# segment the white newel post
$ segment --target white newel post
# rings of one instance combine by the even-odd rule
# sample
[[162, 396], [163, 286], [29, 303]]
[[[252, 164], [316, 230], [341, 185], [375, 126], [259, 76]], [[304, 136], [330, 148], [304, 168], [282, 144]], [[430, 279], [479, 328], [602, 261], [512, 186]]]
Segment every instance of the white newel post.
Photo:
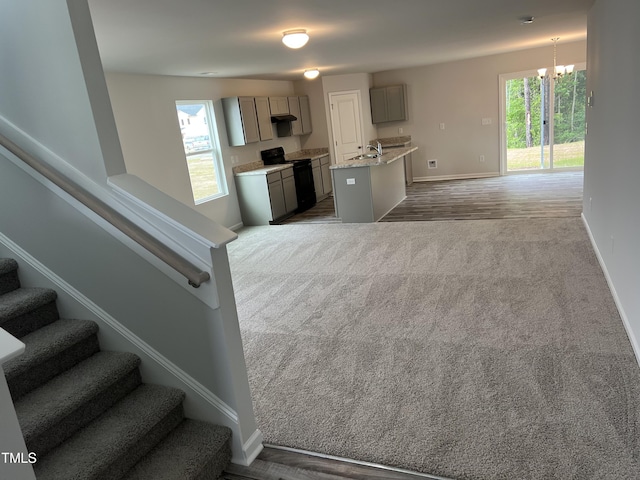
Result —
[[24, 352], [25, 345], [0, 327], [0, 477], [15, 480], [36, 480], [31, 463], [37, 459], [29, 455], [24, 440], [18, 421], [12, 398], [10, 394], [2, 365], [9, 360], [18, 356]]

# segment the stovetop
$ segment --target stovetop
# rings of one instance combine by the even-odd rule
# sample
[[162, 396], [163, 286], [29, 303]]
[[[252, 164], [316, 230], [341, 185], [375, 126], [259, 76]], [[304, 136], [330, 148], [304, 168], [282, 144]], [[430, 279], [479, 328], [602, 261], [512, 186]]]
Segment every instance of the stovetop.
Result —
[[284, 151], [283, 147], [276, 147], [268, 150], [261, 151], [261, 158], [264, 164], [267, 165], [284, 164], [289, 163], [294, 164], [302, 162], [310, 162], [310, 159], [306, 159], [286, 160]]

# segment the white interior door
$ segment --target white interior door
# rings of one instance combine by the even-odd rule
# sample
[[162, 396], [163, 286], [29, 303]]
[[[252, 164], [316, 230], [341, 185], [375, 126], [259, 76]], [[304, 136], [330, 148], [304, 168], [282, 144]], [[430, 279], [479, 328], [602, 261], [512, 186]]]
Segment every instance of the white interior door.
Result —
[[334, 141], [335, 157], [338, 162], [352, 158], [362, 153], [363, 146], [362, 139], [360, 99], [360, 93], [357, 91], [339, 92], [329, 94], [329, 98], [331, 113], [332, 132]]

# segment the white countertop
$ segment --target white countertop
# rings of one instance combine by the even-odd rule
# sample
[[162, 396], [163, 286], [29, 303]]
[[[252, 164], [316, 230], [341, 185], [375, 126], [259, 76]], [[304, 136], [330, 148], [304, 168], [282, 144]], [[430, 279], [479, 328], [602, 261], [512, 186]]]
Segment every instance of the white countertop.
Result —
[[379, 157], [355, 160], [347, 160], [336, 164], [329, 167], [333, 169], [376, 166], [381, 165], [385, 165], [393, 162], [418, 149], [416, 146], [411, 146], [405, 147], [383, 149], [383, 155]]
[[235, 176], [261, 175], [265, 175], [270, 173], [287, 169], [292, 168], [293, 164], [279, 164], [275, 165], [264, 166], [264, 167], [246, 171], [245, 172], [235, 173]]

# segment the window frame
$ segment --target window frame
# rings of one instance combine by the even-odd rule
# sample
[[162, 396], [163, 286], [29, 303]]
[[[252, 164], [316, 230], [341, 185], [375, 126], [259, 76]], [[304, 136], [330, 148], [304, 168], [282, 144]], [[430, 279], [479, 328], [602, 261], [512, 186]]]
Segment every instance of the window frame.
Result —
[[[212, 100], [176, 100], [175, 102], [177, 123], [183, 148], [184, 157], [187, 167], [194, 205], [200, 205], [225, 196], [229, 194], [223, 158], [217, 130], [215, 127], [216, 123], [213, 102]], [[184, 142], [183, 129], [190, 126], [191, 124], [188, 118], [185, 126], [178, 115], [180, 105], [204, 105], [204, 125], [208, 131], [211, 149], [199, 150], [188, 152]], [[189, 167], [189, 158], [198, 155], [206, 154], [210, 152], [215, 176], [217, 182], [218, 192], [211, 195], [204, 196], [200, 198], [196, 198], [196, 192], [194, 184], [195, 179]]]

